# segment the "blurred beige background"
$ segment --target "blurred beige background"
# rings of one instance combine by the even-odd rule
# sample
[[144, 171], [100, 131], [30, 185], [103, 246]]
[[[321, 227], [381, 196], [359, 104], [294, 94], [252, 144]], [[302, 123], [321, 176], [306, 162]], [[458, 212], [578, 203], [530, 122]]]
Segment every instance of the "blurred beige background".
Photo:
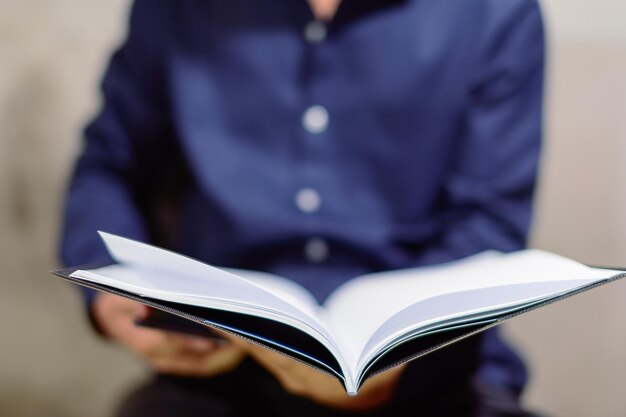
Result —
[[[144, 367], [127, 354], [91, 336], [74, 289], [48, 276], [47, 271], [55, 266], [55, 245], [62, 188], [85, 120], [98, 109], [97, 85], [109, 52], [123, 35], [128, 0], [89, 2], [74, 0], [0, 0], [0, 269], [0, 415], [13, 417], [34, 416], [108, 416], [116, 399], [144, 375]], [[550, 56], [545, 150], [532, 244], [589, 263], [626, 266], [626, 40], [626, 3], [622, 0], [543, 0], [550, 37]], [[621, 282], [511, 321], [505, 331], [529, 360], [533, 379], [525, 398], [528, 404], [553, 416], [576, 417], [623, 417], [626, 413], [626, 282]]]

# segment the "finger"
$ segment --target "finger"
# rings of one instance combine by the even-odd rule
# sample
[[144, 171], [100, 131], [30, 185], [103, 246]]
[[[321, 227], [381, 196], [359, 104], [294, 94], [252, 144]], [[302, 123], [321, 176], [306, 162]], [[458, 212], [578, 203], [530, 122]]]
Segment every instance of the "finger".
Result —
[[140, 303], [112, 294], [105, 293], [97, 295], [94, 300], [92, 308], [94, 319], [105, 335], [111, 336], [115, 331], [121, 321], [132, 321], [135, 317], [139, 318], [148, 314], [148, 308]]
[[125, 300], [125, 302], [119, 304], [119, 306], [116, 312], [121, 315], [129, 316], [136, 320], [141, 319], [146, 319], [149, 315], [150, 308], [143, 304], [129, 300]]
[[[112, 337], [140, 355], [153, 357], [164, 356], [172, 356], [183, 350], [199, 351], [201, 343], [183, 343], [183, 335], [179, 338], [173, 337], [176, 333], [168, 332], [163, 330], [140, 326], [135, 323], [135, 319], [127, 315], [121, 315], [115, 318], [115, 323], [112, 327]], [[138, 313], [145, 310], [143, 305], [138, 305], [142, 308], [133, 308], [134, 314]], [[205, 350], [209, 350], [203, 342], [201, 347]]]
[[209, 338], [186, 335], [178, 333], [151, 329], [141, 328], [135, 330], [134, 334], [135, 340], [132, 344], [145, 355], [153, 359], [175, 358], [188, 358], [201, 360], [226, 349], [236, 349], [227, 344], [223, 344]]
[[179, 354], [167, 357], [163, 356], [152, 358], [151, 361], [156, 370], [163, 373], [188, 376], [211, 376], [231, 370], [239, 364], [245, 355], [242, 351], [237, 348], [229, 346], [208, 354], [203, 355], [191, 354]]
[[133, 351], [145, 357], [165, 357], [175, 355], [179, 349], [169, 340], [168, 333], [161, 330], [142, 327], [136, 325], [131, 321], [118, 324], [119, 337], [117, 337], [118, 341], [126, 345]]
[[225, 344], [238, 346], [243, 348], [250, 343], [241, 337], [211, 327], [211, 332], [215, 334], [215, 339], [220, 346]]
[[188, 352], [198, 354], [203, 354], [215, 351], [218, 347], [218, 343], [214, 340], [204, 337], [186, 335], [170, 332], [168, 335], [168, 340], [173, 344], [175, 348], [182, 352]]
[[150, 308], [147, 306], [138, 302], [122, 297], [110, 294], [106, 294], [107, 297], [102, 296], [104, 303], [108, 304], [108, 310], [115, 314], [131, 316], [138, 319], [148, 317]]
[[219, 372], [214, 372], [211, 368], [208, 369], [201, 364], [191, 363], [183, 363], [169, 359], [164, 359], [155, 362], [153, 366], [156, 371], [160, 373], [172, 375], [192, 377], [209, 376], [214, 376]]
[[300, 363], [290, 358], [285, 355], [271, 350], [265, 347], [252, 343], [246, 343], [243, 348], [256, 360], [260, 363], [269, 365], [273, 368], [278, 369], [289, 369], [296, 365], [300, 365]]

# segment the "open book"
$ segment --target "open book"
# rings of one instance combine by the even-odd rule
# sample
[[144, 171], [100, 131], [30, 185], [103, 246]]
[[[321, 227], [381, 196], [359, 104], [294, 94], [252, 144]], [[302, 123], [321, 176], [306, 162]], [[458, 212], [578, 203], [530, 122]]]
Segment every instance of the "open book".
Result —
[[307, 290], [287, 279], [261, 272], [217, 268], [166, 250], [105, 233], [100, 234], [116, 264], [90, 269], [72, 268], [53, 272], [57, 276], [85, 286], [131, 298], [165, 312], [185, 323], [193, 322], [232, 333], [287, 355], [340, 379], [348, 393], [354, 395], [368, 377], [487, 329], [519, 314], [626, 276], [624, 271], [591, 268], [562, 257], [538, 250], [527, 250], [509, 254], [487, 252], [443, 265], [368, 274], [348, 281], [333, 292], [323, 305], [319, 305]]

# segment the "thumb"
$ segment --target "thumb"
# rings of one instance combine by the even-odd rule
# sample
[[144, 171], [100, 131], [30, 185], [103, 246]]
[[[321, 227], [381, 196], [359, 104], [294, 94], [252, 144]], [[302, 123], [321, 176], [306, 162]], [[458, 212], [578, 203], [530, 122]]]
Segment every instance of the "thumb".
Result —
[[139, 302], [121, 297], [115, 296], [116, 298], [110, 299], [113, 303], [117, 304], [117, 307], [113, 309], [118, 311], [122, 314], [127, 316], [131, 316], [134, 320], [142, 320], [147, 318], [151, 315], [152, 308], [149, 307]]
[[143, 320], [147, 319], [150, 315], [152, 311], [152, 308], [138, 302], [133, 310], [133, 313], [135, 320]]
[[217, 333], [222, 337], [228, 341], [229, 343], [242, 349], [245, 349], [251, 344], [242, 338], [229, 333], [224, 332], [215, 330], [213, 330]]

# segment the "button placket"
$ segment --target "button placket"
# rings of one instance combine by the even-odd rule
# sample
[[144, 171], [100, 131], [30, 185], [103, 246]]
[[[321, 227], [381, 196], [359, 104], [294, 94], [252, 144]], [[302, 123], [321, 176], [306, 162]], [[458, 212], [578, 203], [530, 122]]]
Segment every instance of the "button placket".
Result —
[[[301, 124], [304, 131], [309, 135], [315, 136], [323, 134], [329, 128], [330, 118], [327, 108], [319, 104], [314, 99], [309, 102], [309, 107], [305, 108], [301, 117]], [[328, 33], [327, 25], [323, 22], [314, 19], [304, 26], [302, 34], [305, 41], [311, 46], [307, 51], [315, 57], [320, 50], [321, 44], [327, 39]], [[318, 212], [322, 205], [322, 199], [318, 190], [314, 188], [305, 186], [296, 192], [295, 197], [295, 206], [304, 214], [311, 215]], [[321, 263], [327, 260], [329, 256], [329, 245], [323, 238], [316, 236], [314, 232], [311, 237], [302, 244], [303, 255], [306, 260], [311, 263]]]

